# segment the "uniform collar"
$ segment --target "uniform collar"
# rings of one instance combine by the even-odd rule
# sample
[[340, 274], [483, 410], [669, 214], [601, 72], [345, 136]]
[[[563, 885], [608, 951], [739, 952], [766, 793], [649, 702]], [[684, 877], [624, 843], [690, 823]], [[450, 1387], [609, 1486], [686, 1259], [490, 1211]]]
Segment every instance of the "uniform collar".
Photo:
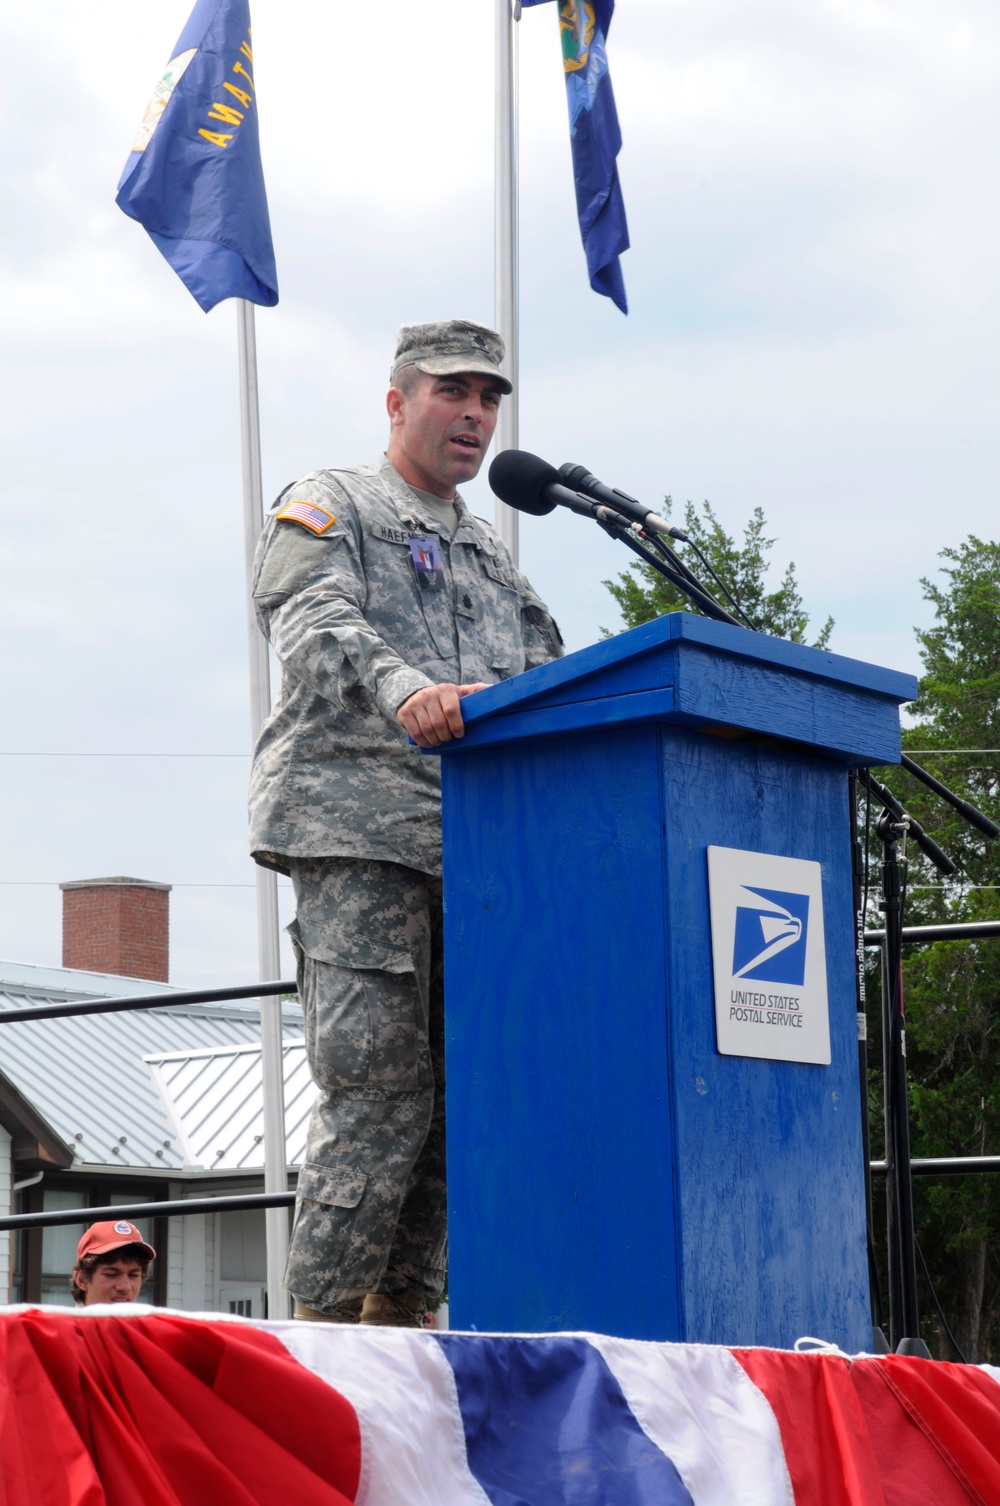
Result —
[[[424, 506], [421, 498], [400, 475], [387, 456], [383, 455], [377, 467], [380, 479], [399, 513], [403, 526], [417, 526], [445, 537], [440, 520]], [[474, 517], [460, 493], [456, 492], [454, 500], [458, 515], [455, 532], [450, 537], [450, 541], [472, 541], [481, 546], [483, 542]]]

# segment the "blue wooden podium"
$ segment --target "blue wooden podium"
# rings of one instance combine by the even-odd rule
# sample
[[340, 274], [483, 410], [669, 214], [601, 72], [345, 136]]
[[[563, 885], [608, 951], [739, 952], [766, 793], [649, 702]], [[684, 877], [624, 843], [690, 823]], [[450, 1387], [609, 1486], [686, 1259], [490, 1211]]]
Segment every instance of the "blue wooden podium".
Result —
[[678, 612], [479, 693], [465, 702], [466, 736], [443, 750], [450, 1310], [452, 1327], [496, 1331], [595, 1330], [627, 1337], [786, 1347], [806, 1333], [834, 1341], [850, 1352], [871, 1347], [858, 1079], [847, 768], [899, 761], [899, 704], [916, 695], [913, 677]]

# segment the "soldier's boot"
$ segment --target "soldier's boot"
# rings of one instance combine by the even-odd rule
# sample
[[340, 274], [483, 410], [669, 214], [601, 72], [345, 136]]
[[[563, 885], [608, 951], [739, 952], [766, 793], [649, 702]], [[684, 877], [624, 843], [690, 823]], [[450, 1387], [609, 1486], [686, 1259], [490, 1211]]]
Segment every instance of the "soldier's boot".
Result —
[[425, 1293], [414, 1290], [408, 1290], [391, 1295], [379, 1293], [370, 1293], [364, 1299], [359, 1321], [362, 1325], [395, 1326], [410, 1328], [422, 1328], [427, 1308]]
[[298, 1320], [345, 1324], [358, 1324], [360, 1317], [363, 1298], [359, 1297], [345, 1299], [336, 1305], [329, 1311], [321, 1311], [295, 1298], [293, 1317]]

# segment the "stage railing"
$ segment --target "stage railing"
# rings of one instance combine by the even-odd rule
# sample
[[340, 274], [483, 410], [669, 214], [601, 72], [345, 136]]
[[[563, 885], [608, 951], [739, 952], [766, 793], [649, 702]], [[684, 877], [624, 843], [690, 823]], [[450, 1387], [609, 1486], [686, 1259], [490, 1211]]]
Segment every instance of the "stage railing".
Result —
[[[280, 1193], [239, 1194], [200, 1198], [165, 1199], [161, 1201], [14, 1214], [0, 1218], [0, 1232], [120, 1219], [160, 1218], [220, 1212], [232, 1212], [293, 1206], [295, 1199], [294, 1191]], [[297, 981], [278, 980], [224, 988], [181, 991], [100, 999], [84, 999], [36, 1005], [0, 1011], [0, 1025], [43, 1019], [180, 1007], [237, 1001], [297, 993]], [[3, 1061], [2, 1041], [0, 1037], [0, 1069]]]
[[[902, 939], [904, 944], [983, 939], [1000, 939], [1000, 921], [983, 921], [902, 927]], [[910, 1176], [990, 1174], [1000, 1171], [1000, 1155], [970, 1157], [910, 1158]], [[864, 932], [865, 946], [873, 949], [884, 945], [886, 933], [884, 929], [869, 929]], [[872, 1175], [886, 1175], [887, 1163], [883, 1160], [869, 1162]]]
[[142, 1218], [158, 1218], [221, 1212], [233, 1212], [293, 1206], [296, 1194], [290, 1191], [286, 1193], [225, 1195], [193, 1199], [178, 1199], [140, 1203], [128, 1205], [118, 1204], [102, 1207], [92, 1207], [14, 1215], [0, 1219], [0, 1230], [27, 1229], [96, 1222], [123, 1218], [133, 1222]]
[[[295, 1192], [167, 1200], [130, 1205], [68, 1209], [0, 1217], [0, 1232], [23, 1229], [93, 1222], [114, 1218], [156, 1218], [293, 1206]], [[96, 1000], [78, 1000], [0, 1011], [0, 1025], [36, 1019], [176, 1007], [298, 993], [294, 979], [225, 988]], [[998, 921], [903, 927], [903, 943], [929, 943], [940, 940], [962, 940], [1000, 938], [1000, 920]], [[1000, 1156], [913, 1158], [910, 1168], [911, 1176], [946, 1176], [1000, 1173]], [[866, 947], [881, 947], [886, 934], [882, 929], [865, 930], [864, 939]], [[884, 1175], [887, 1167], [884, 1161], [870, 1162], [872, 1175]]]

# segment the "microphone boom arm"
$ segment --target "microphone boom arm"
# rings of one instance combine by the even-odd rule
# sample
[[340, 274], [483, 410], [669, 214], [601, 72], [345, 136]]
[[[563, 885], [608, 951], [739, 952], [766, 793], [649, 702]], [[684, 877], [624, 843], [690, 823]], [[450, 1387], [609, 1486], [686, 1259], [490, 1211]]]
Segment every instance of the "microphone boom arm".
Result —
[[594, 508], [594, 515], [599, 525], [610, 537], [620, 539], [642, 559], [684, 594], [709, 617], [736, 626], [741, 626], [738, 620], [716, 601], [668, 549], [678, 568], [674, 568], [667, 560], [640, 541], [626, 520], [615, 515], [604, 507]]
[[[708, 589], [660, 534], [655, 533], [647, 536], [651, 544], [667, 561], [673, 569], [681, 574], [705, 595], [710, 595]], [[716, 574], [707, 560], [705, 560], [697, 546], [692, 545], [716, 583], [724, 593], [745, 625], [753, 631], [758, 631], [757, 624], [747, 615]], [[738, 618], [732, 618], [733, 623], [738, 623]]]
[[902, 767], [955, 809], [968, 822], [988, 838], [993, 839], [1000, 835], [1000, 828], [969, 802], [958, 796], [921, 766], [915, 762], [904, 753], [901, 758]]
[[862, 772], [862, 782], [870, 792], [897, 822], [906, 822], [911, 836], [933, 865], [946, 877], [957, 873], [957, 866], [939, 846], [905, 810], [888, 789], [876, 779], [869, 769]]

